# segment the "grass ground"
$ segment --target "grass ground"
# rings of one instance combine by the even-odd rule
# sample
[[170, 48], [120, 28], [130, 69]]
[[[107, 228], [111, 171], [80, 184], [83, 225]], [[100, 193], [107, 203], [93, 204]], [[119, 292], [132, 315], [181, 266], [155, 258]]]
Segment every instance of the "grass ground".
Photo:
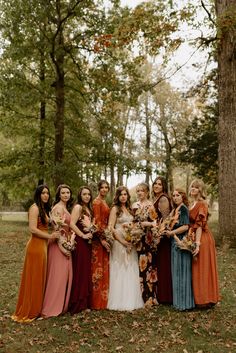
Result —
[[[0, 279], [0, 352], [9, 353], [25, 352], [40, 353], [53, 352], [57, 353], [71, 352], [82, 353], [113, 352], [132, 353], [136, 352], [181, 353], [231, 353], [236, 352], [236, 258], [233, 250], [224, 251], [218, 248], [218, 260], [222, 301], [215, 308], [206, 310], [194, 310], [190, 312], [177, 312], [171, 307], [161, 305], [154, 309], [144, 309], [135, 311], [131, 313], [113, 312], [105, 310], [101, 311], [84, 312], [74, 316], [67, 314], [61, 317], [44, 320], [37, 320], [29, 324], [19, 324], [12, 321], [10, 315], [14, 312], [24, 255], [24, 248], [29, 236], [26, 222], [2, 221], [0, 229], [0, 264], [1, 268]], [[217, 231], [216, 224], [213, 218], [212, 225], [216, 233]]]

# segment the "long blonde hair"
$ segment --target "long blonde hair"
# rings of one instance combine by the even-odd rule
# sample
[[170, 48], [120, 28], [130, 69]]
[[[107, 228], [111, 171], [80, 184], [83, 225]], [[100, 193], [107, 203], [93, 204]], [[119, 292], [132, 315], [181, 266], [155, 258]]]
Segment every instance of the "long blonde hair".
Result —
[[200, 194], [201, 198], [205, 200], [206, 198], [205, 184], [204, 183], [201, 179], [194, 179], [191, 183], [189, 189], [189, 194], [190, 196], [190, 192], [191, 188], [193, 185], [199, 189]]

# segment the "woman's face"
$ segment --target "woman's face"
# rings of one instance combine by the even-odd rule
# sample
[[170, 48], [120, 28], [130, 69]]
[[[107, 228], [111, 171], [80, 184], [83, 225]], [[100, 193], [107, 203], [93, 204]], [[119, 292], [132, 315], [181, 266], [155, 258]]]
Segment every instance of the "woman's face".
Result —
[[191, 197], [196, 197], [200, 196], [200, 192], [199, 188], [196, 184], [192, 184], [190, 187], [190, 193]]
[[99, 193], [101, 196], [105, 197], [109, 191], [109, 187], [108, 184], [104, 183], [103, 183], [100, 188]]
[[158, 194], [162, 192], [163, 192], [163, 187], [162, 183], [160, 179], [158, 179], [154, 182], [153, 187], [153, 192], [154, 194]]
[[69, 200], [71, 196], [71, 193], [69, 189], [67, 188], [61, 188], [60, 193], [60, 200], [63, 202], [67, 203]]
[[47, 203], [49, 199], [49, 192], [47, 188], [44, 188], [41, 193], [41, 200], [43, 203]]
[[122, 190], [119, 197], [119, 200], [121, 204], [126, 204], [126, 203], [128, 199], [128, 195], [126, 190]]
[[181, 194], [177, 191], [174, 191], [172, 197], [173, 197], [173, 201], [177, 206], [181, 204], [183, 202], [183, 198]]
[[138, 187], [136, 191], [138, 200], [142, 201], [147, 199], [148, 192], [142, 187]]
[[89, 203], [91, 199], [91, 195], [90, 190], [86, 189], [83, 189], [81, 192], [81, 197], [82, 201], [84, 204], [88, 204]]

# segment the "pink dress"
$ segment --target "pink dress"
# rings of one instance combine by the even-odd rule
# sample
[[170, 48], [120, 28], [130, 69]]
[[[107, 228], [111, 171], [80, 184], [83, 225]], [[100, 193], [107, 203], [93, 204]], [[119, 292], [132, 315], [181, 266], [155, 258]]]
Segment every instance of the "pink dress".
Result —
[[[48, 250], [48, 256], [47, 279], [46, 288], [41, 316], [46, 317], [58, 316], [63, 313], [67, 312], [71, 289], [72, 283], [73, 274], [72, 267], [72, 258], [65, 255], [60, 250], [56, 241], [49, 243]], [[70, 219], [71, 219], [70, 215], [66, 213], [65, 216], [65, 222], [67, 225], [63, 227], [66, 233], [69, 231]]]

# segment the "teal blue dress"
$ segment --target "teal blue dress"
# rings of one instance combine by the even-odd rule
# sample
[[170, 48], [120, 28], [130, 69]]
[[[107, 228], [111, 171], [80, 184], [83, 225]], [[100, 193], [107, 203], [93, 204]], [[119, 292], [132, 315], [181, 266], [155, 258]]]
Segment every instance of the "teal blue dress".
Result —
[[[192, 254], [188, 251], [179, 249], [174, 238], [172, 238], [171, 243], [171, 264], [172, 278], [173, 300], [173, 305], [176, 309], [181, 310], [186, 310], [191, 309], [195, 307], [194, 301], [192, 285]], [[188, 208], [184, 205], [182, 205], [179, 210], [179, 217], [178, 222], [174, 225], [173, 230], [178, 228], [183, 225], [189, 225], [189, 215]], [[180, 234], [176, 234], [181, 241], [187, 232]]]

